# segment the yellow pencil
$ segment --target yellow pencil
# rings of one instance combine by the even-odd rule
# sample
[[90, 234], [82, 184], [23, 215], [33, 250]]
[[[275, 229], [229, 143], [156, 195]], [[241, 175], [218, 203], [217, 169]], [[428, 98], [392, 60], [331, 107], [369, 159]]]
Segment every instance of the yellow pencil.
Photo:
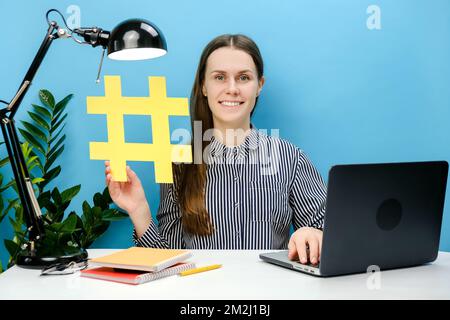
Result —
[[198, 273], [215, 269], [219, 268], [223, 265], [219, 264], [214, 264], [216, 265], [207, 266], [193, 269], [181, 272], [180, 275], [183, 276], [194, 274]]

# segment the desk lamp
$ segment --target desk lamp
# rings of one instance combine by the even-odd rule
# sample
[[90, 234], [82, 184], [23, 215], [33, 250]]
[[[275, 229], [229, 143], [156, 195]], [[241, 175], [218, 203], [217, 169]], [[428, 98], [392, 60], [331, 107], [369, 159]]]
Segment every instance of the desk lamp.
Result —
[[[1, 122], [1, 128], [23, 210], [28, 233], [26, 248], [22, 248], [16, 260], [17, 265], [27, 268], [42, 268], [54, 264], [76, 262], [87, 259], [87, 252], [82, 248], [61, 248], [56, 252], [48, 252], [52, 251], [38, 244], [45, 235], [42, 213], [35, 195], [30, 177], [21, 148], [13, 118], [51, 44], [56, 39], [72, 38], [75, 42], [95, 47], [99, 46], [103, 48], [103, 52], [97, 77], [98, 83], [105, 50], [107, 50], [109, 58], [117, 60], [141, 60], [159, 57], [167, 53], [166, 41], [162, 33], [155, 25], [148, 21], [137, 19], [126, 20], [118, 25], [110, 32], [97, 27], [81, 28], [72, 29], [68, 27], [63, 15], [57, 9], [51, 9], [46, 14], [48, 29], [44, 39], [16, 94], [10, 102], [1, 101], [8, 106], [0, 110]], [[50, 12], [56, 12], [61, 16], [67, 30], [62, 28], [54, 21], [49, 20]]]

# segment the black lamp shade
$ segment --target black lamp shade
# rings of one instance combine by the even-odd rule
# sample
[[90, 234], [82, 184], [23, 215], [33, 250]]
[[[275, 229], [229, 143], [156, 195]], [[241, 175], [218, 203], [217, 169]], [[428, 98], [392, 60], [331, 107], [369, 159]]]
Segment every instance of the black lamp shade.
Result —
[[116, 26], [111, 32], [108, 45], [108, 58], [116, 60], [138, 60], [149, 59], [159, 57], [167, 53], [167, 48], [165, 39], [162, 33], [155, 25], [148, 21], [140, 19], [129, 19]]

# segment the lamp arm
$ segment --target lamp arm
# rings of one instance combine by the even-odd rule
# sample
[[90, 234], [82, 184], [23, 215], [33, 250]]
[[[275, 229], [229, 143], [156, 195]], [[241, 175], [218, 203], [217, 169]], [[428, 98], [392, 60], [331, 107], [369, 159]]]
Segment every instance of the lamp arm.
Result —
[[24, 212], [25, 221], [29, 232], [29, 237], [30, 241], [38, 240], [43, 234], [42, 214], [35, 195], [33, 189], [31, 181], [18, 137], [14, 122], [14, 121], [2, 116], [1, 123], [1, 128], [15, 180], [20, 199]]
[[59, 27], [56, 22], [52, 21], [50, 24], [46, 35], [25, 76], [16, 94], [7, 108], [10, 113], [9, 115], [9, 119], [13, 118], [19, 107], [19, 106], [28, 90], [30, 85], [48, 50], [54, 39], [58, 38], [58, 34], [53, 32]]
[[57, 23], [53, 21], [49, 25], [46, 35], [16, 94], [9, 104], [5, 109], [0, 110], [1, 121], [0, 125], [7, 149], [8, 155], [12, 168], [22, 206], [23, 206], [25, 220], [29, 234], [29, 241], [33, 247], [35, 241], [42, 237], [44, 233], [42, 214], [34, 192], [32, 184], [15, 126], [13, 118], [19, 107], [27, 91], [53, 40], [59, 38], [58, 33], [53, 32], [58, 28]]

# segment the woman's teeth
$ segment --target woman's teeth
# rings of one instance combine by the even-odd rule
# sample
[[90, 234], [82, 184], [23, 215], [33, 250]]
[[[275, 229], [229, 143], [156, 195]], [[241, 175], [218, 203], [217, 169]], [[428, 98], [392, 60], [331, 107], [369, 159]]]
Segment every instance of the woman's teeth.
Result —
[[221, 102], [222, 105], [232, 107], [238, 106], [242, 103], [240, 102], [234, 102], [225, 101]]

